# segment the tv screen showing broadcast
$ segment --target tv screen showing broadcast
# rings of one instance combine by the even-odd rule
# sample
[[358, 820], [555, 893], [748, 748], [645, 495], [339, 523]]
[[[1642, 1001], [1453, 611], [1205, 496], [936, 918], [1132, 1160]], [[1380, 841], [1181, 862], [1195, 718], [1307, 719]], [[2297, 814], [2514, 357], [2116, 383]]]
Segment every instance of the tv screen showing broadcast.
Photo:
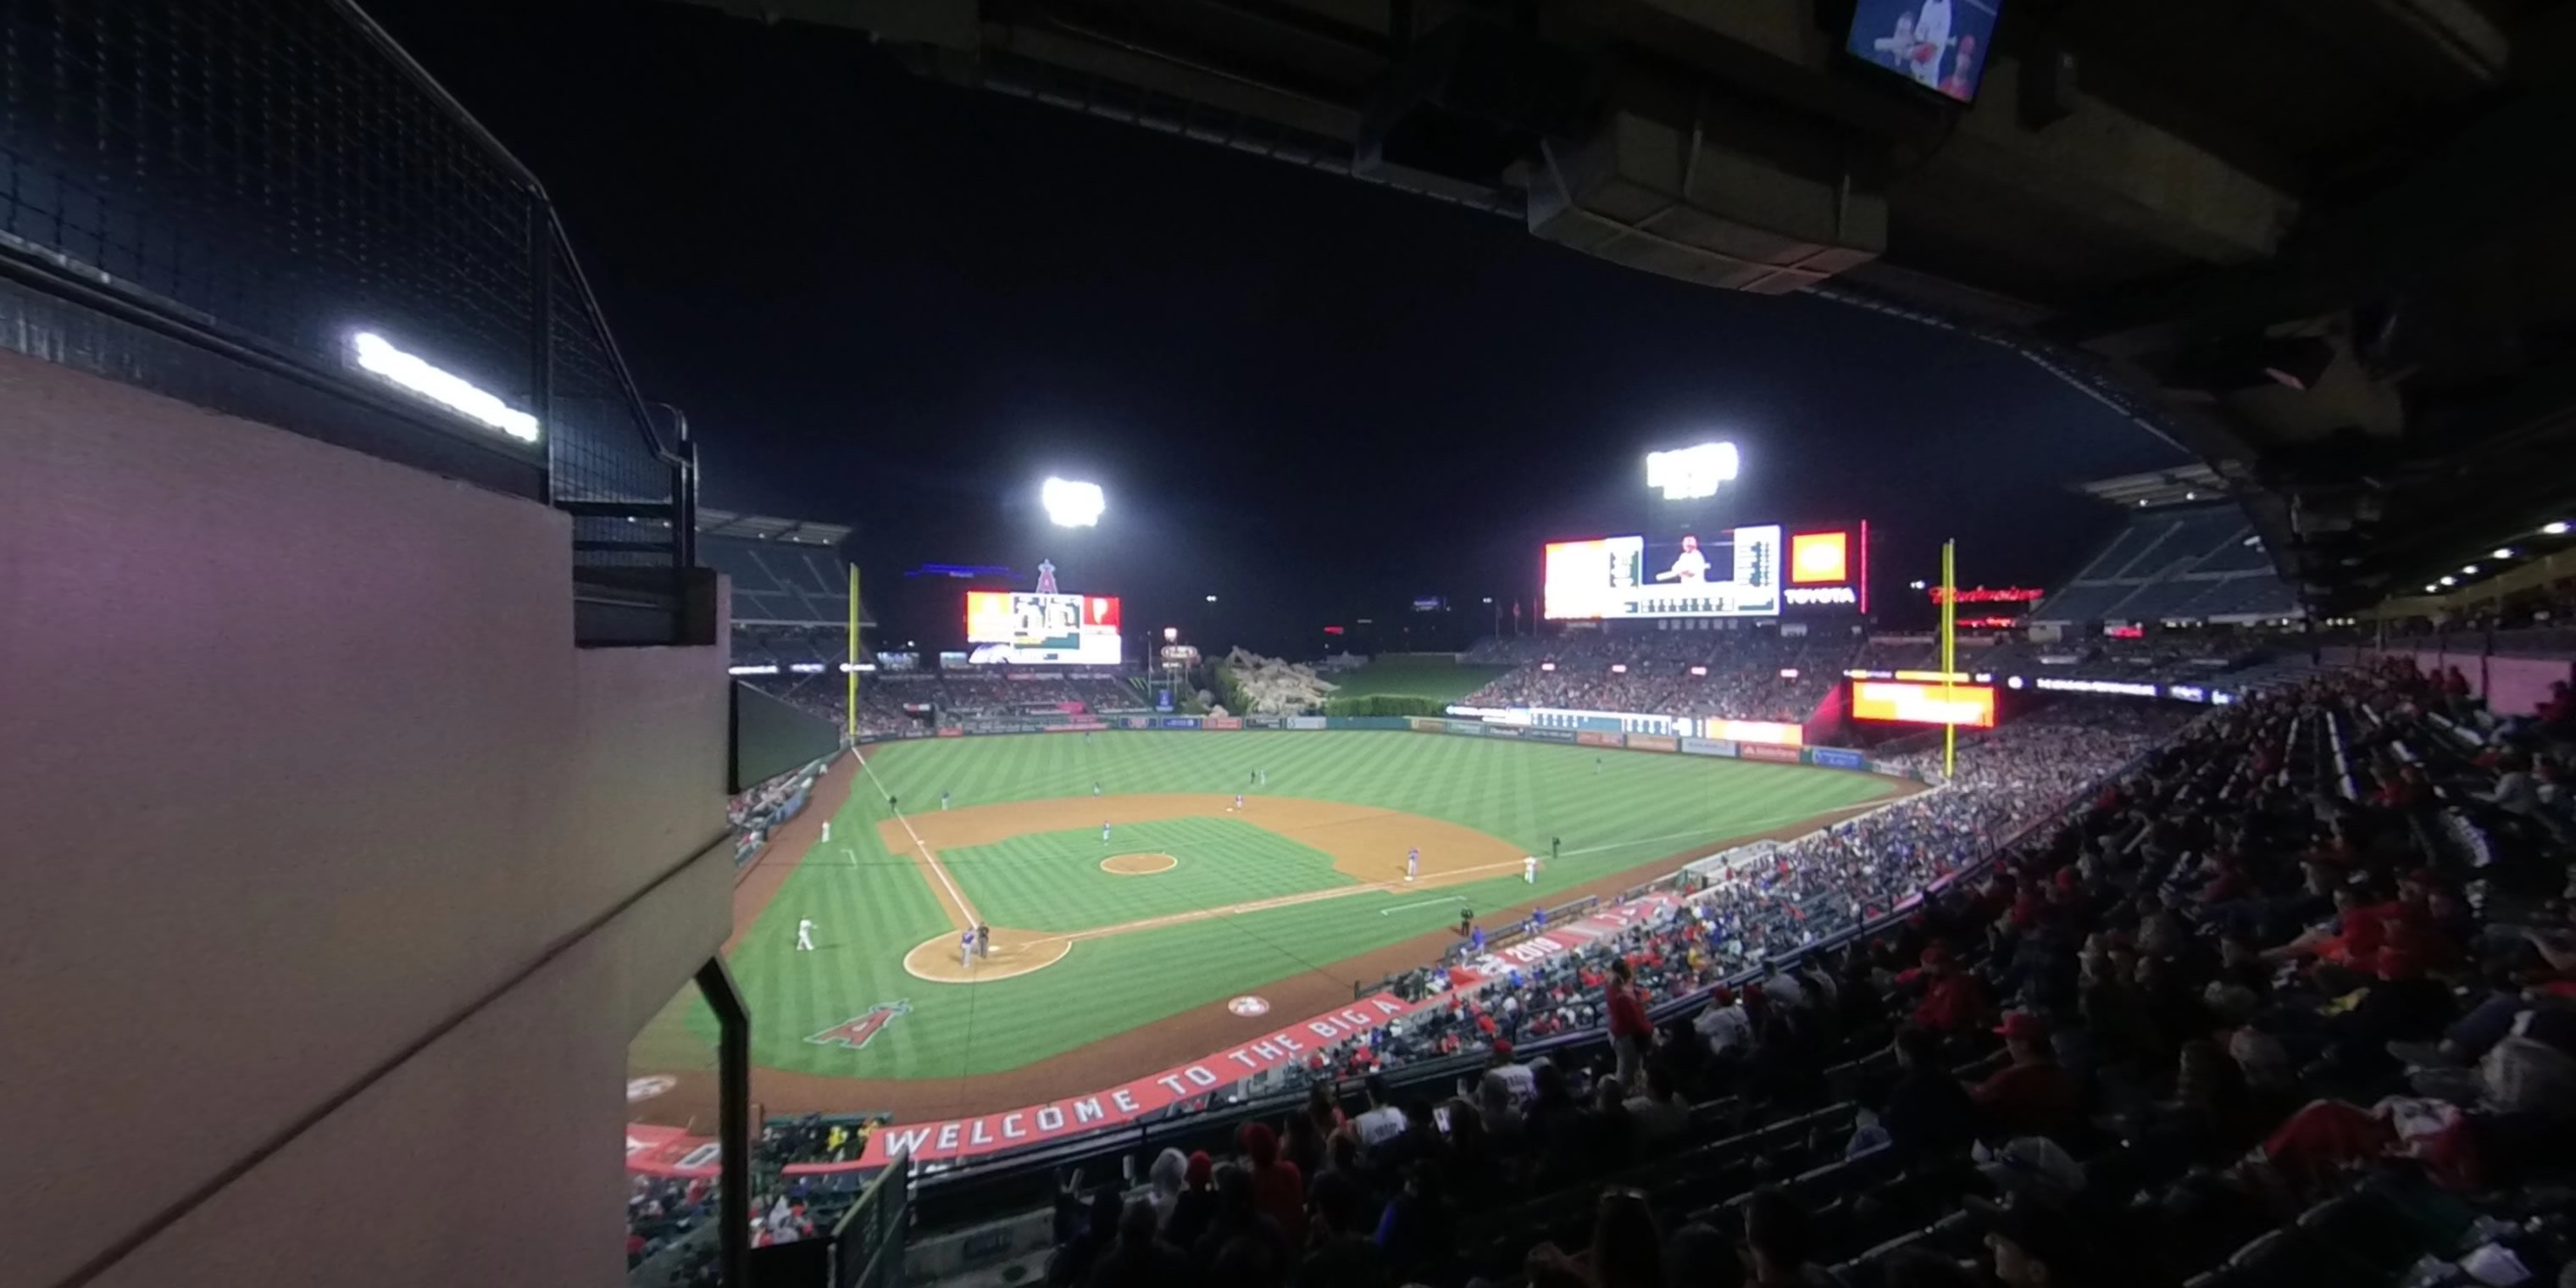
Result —
[[1853, 718], [1920, 725], [1992, 728], [1996, 720], [1995, 693], [1991, 686], [1934, 684], [1863, 680], [1854, 682], [1850, 711]]
[[966, 607], [970, 665], [1052, 664], [1116, 666], [1123, 661], [1118, 597], [1003, 591], [968, 591]]
[[1856, 0], [1844, 48], [1855, 58], [1962, 104], [1975, 101], [1991, 46], [2001, 0]]
[[1750, 617], [1778, 615], [1781, 606], [1782, 552], [1781, 529], [1773, 525], [1699, 530], [1679, 527], [1647, 536], [1621, 536], [1549, 544], [1544, 548], [1543, 609], [1546, 618], [1560, 620], [1680, 617]]

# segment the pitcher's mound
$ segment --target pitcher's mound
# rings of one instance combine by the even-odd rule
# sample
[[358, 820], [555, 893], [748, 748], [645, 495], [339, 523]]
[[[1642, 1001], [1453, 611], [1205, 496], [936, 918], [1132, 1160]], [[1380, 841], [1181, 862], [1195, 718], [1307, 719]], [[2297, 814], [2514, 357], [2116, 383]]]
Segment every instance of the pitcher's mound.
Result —
[[916, 978], [939, 983], [991, 982], [1029, 974], [1061, 961], [1070, 952], [1071, 940], [1063, 935], [993, 928], [990, 956], [980, 955], [961, 963], [959, 942], [962, 932], [948, 932], [912, 949], [904, 958], [905, 969]]
[[1178, 866], [1177, 858], [1167, 853], [1154, 852], [1115, 855], [1100, 861], [1101, 870], [1113, 875], [1148, 875], [1169, 871]]

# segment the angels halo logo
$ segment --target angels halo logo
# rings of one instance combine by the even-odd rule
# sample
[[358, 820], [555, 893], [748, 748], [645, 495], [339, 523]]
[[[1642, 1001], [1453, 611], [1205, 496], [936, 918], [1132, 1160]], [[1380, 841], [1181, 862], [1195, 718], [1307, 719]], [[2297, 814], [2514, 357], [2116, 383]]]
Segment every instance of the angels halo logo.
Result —
[[1248, 1018], [1256, 1017], [1266, 1014], [1270, 1009], [1270, 1004], [1262, 997], [1246, 995], [1230, 999], [1227, 1003], [1227, 1009], [1236, 1016]]
[[890, 1022], [911, 1012], [908, 999], [896, 1002], [880, 1004], [857, 1016], [808, 1037], [806, 1042], [819, 1045], [838, 1045], [852, 1051], [863, 1049]]

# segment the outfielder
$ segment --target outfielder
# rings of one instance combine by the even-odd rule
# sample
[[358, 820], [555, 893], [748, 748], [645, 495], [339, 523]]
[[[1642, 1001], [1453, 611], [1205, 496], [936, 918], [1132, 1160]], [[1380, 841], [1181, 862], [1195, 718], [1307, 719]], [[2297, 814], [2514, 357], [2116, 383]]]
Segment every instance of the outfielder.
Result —
[[820, 840], [826, 843], [830, 842], [831, 822], [827, 819], [821, 823], [821, 835]]
[[941, 797], [941, 808], [943, 812], [949, 810], [950, 800], [950, 792], [944, 788]]
[[809, 918], [800, 918], [797, 929], [796, 951], [814, 951], [814, 946], [810, 937], [817, 924]]
[[1104, 821], [1101, 833], [1101, 841], [1104, 846], [1109, 843], [1111, 836], [1111, 823], [1108, 821]]
[[1524, 866], [1525, 883], [1534, 884], [1540, 861], [1533, 855], [1525, 856]]
[[1409, 882], [1414, 881], [1418, 875], [1419, 859], [1419, 848], [1409, 848], [1406, 864], [1406, 873], [1405, 880]]

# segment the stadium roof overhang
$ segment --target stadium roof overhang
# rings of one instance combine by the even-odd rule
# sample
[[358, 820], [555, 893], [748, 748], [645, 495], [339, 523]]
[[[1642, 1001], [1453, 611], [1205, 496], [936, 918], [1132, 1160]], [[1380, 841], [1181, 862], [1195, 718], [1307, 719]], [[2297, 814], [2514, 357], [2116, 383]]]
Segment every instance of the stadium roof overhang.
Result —
[[698, 531], [702, 537], [724, 537], [791, 542], [837, 548], [851, 536], [853, 530], [850, 526], [734, 513], [702, 508], [698, 512]]
[[1573, 250], [1695, 283], [1760, 293], [1810, 292], [2000, 343], [2201, 458], [2247, 506], [2287, 576], [2322, 609], [2376, 601], [2475, 548], [2576, 509], [2576, 238], [2576, 7], [2537, 0], [2004, 0], [1978, 102], [1964, 109], [1844, 59], [1838, 33], [1855, 0], [1743, 4], [1586, 0], [1508, 7], [1439, 0], [686, 0], [743, 15], [864, 31], [922, 73], [1392, 186], [1499, 214]]

